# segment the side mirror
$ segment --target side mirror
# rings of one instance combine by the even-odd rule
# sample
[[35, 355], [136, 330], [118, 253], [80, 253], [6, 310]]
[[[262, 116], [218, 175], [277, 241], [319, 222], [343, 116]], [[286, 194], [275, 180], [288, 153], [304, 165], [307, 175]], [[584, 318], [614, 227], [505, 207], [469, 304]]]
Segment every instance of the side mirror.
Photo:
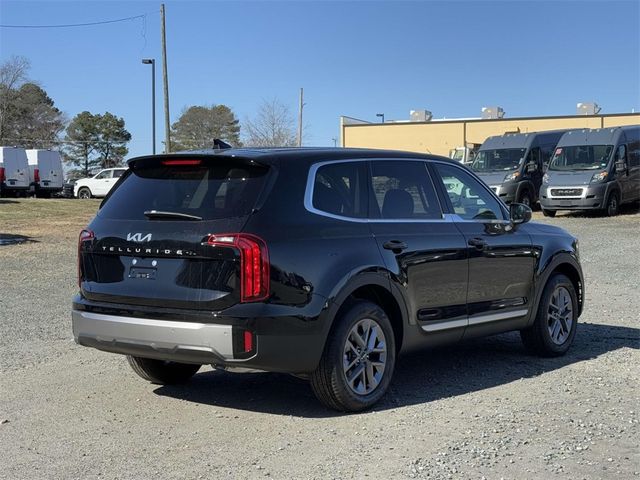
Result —
[[623, 160], [621, 161], [617, 161], [615, 164], [616, 172], [621, 173], [625, 173], [627, 170], [627, 165], [625, 161]]
[[542, 169], [543, 173], [546, 173], [548, 171], [549, 167], [548, 163], [544, 163]]
[[532, 212], [531, 208], [527, 205], [516, 203], [511, 203], [509, 207], [510, 219], [511, 223], [515, 225], [529, 222], [531, 220]]
[[531, 173], [537, 171], [538, 167], [536, 163], [532, 162], [531, 162], [527, 164], [527, 172]]

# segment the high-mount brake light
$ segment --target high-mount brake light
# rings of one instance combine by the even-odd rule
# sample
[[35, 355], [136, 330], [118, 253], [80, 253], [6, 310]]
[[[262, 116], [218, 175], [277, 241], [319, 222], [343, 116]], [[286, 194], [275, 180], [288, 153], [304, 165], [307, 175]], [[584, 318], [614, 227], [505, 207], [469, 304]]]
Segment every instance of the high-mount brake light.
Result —
[[6, 182], [5, 181], [5, 169], [4, 167], [0, 167], [0, 183]]
[[262, 239], [254, 235], [241, 233], [232, 233], [228, 234], [216, 234], [208, 236], [207, 243], [212, 246], [227, 247], [237, 248], [240, 252], [241, 261], [240, 268], [241, 302], [253, 302], [266, 299], [269, 295], [269, 286], [270, 268], [267, 245]]
[[181, 159], [179, 160], [164, 160], [163, 159], [162, 164], [166, 166], [192, 166], [199, 165], [203, 162], [201, 160], [193, 159]]
[[95, 237], [95, 235], [93, 231], [87, 229], [83, 229], [80, 233], [78, 241], [78, 257], [77, 261], [78, 281], [78, 287], [81, 287], [82, 277], [81, 263], [82, 253], [82, 246], [84, 242], [93, 241]]
[[35, 168], [34, 171], [34, 182], [36, 183], [40, 183], [40, 178], [39, 169]]

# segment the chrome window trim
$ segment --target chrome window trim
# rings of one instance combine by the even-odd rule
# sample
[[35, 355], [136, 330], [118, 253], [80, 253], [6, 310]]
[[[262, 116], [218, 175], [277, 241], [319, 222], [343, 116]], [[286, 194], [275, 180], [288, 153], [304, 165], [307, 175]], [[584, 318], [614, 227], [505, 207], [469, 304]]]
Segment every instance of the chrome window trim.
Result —
[[[431, 177], [430, 173], [426, 167], [426, 163], [432, 160], [413, 158], [395, 158], [376, 157], [372, 158], [360, 158], [331, 160], [315, 163], [310, 166], [306, 186], [304, 200], [304, 208], [311, 213], [328, 218], [355, 223], [449, 223], [454, 221], [452, 214], [442, 213], [443, 209], [438, 196], [434, 181]], [[429, 219], [388, 219], [366, 218], [350, 217], [334, 214], [320, 210], [314, 207], [312, 202], [315, 180], [318, 169], [326, 165], [342, 163], [367, 162], [373, 162], [375, 161], [403, 161], [420, 162], [425, 164], [425, 170], [433, 188], [441, 211], [441, 218]]]
[[[555, 185], [551, 186], [547, 186], [547, 198], [557, 200], [568, 199], [566, 200], [575, 199], [584, 199], [586, 198], [589, 185], [569, 186], [562, 186]], [[551, 195], [551, 189], [579, 189], [583, 192], [578, 196], [574, 195], [570, 196], [555, 196]]]

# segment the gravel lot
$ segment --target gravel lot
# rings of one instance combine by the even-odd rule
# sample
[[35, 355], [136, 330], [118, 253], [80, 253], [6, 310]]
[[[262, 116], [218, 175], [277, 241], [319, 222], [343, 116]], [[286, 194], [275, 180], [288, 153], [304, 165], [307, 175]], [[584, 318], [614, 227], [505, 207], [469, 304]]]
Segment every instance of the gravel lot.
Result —
[[557, 359], [540, 359], [526, 355], [516, 334], [508, 334], [400, 358], [390, 392], [372, 412], [344, 416], [325, 409], [315, 399], [307, 383], [287, 375], [217, 373], [206, 367], [185, 387], [160, 387], [145, 383], [130, 370], [124, 358], [74, 345], [70, 325], [70, 301], [76, 290], [76, 236], [99, 205], [95, 200], [0, 200], [0, 233], [27, 235], [32, 241], [0, 249], [0, 478], [129, 479], [174, 478], [415, 478], [524, 479], [528, 478], [615, 479], [640, 478], [640, 393], [639, 256], [640, 216], [635, 208], [614, 219], [565, 214], [553, 219], [535, 219], [562, 226], [580, 237], [587, 301], [574, 346], [567, 356]]

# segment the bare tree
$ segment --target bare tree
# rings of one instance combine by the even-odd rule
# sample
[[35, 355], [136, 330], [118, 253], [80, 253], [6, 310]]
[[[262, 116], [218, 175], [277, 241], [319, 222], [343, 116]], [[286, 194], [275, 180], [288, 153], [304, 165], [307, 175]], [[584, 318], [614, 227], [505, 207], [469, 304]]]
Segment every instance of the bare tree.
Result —
[[296, 134], [294, 118], [287, 106], [286, 106], [274, 98], [261, 104], [256, 115], [253, 119], [247, 119], [244, 124], [245, 136], [245, 145], [256, 147], [288, 147], [296, 145]]
[[11, 107], [19, 87], [27, 81], [27, 74], [30, 68], [30, 61], [24, 57], [14, 55], [0, 66], [0, 138], [4, 138], [6, 134], [8, 111]]

